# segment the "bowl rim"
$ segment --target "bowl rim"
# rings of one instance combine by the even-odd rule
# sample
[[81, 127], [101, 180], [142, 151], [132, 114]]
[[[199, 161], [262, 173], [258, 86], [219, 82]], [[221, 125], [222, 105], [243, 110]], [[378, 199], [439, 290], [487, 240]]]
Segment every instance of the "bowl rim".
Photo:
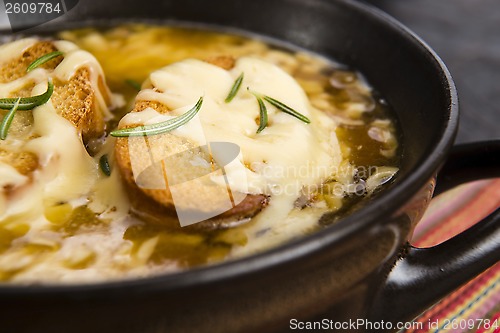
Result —
[[[410, 41], [428, 55], [438, 71], [442, 83], [447, 92], [447, 120], [433, 148], [421, 164], [395, 186], [380, 193], [374, 201], [377, 204], [369, 204], [350, 214], [331, 226], [256, 254], [224, 262], [171, 273], [165, 273], [147, 277], [138, 277], [88, 283], [30, 285], [12, 284], [0, 284], [0, 296], [9, 298], [38, 297], [50, 297], [59, 296], [64, 298], [77, 295], [81, 299], [109, 297], [128, 297], [132, 295], [145, 295], [151, 292], [164, 291], [176, 291], [196, 286], [202, 286], [264, 271], [276, 266], [286, 264], [315, 253], [352, 235], [386, 217], [391, 216], [414, 196], [434, 175], [443, 162], [452, 146], [458, 126], [458, 96], [451, 74], [442, 60], [429, 45], [403, 24], [381, 10], [371, 5], [353, 0], [338, 0], [340, 4], [371, 18], [387, 26]], [[329, 5], [325, 0], [308, 0], [318, 2]]]

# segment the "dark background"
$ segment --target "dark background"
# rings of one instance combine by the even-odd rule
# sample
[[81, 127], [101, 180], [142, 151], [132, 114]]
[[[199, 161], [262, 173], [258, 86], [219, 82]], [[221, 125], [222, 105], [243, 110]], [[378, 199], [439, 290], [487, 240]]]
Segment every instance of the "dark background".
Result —
[[385, 11], [410, 28], [434, 49], [447, 65], [455, 81], [459, 96], [461, 116], [457, 142], [466, 142], [491, 139], [500, 139], [500, 0], [366, 0], [370, 3]]

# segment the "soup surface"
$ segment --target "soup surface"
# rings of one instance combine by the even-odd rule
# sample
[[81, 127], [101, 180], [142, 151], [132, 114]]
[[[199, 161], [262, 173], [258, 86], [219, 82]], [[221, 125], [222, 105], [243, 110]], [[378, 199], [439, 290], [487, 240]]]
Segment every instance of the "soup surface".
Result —
[[[36, 69], [20, 78], [0, 82], [1, 97], [22, 97], [12, 82], [26, 87], [32, 78], [36, 84], [24, 90], [26, 96], [38, 95], [47, 89], [47, 79], [66, 69], [68, 78], [77, 73], [76, 68], [88, 68], [93, 99], [99, 99], [104, 133], [63, 120], [56, 104], [64, 105], [66, 100], [58, 100], [58, 84], [55, 78], [55, 94], [48, 103], [28, 111], [19, 111], [6, 140], [0, 141], [0, 157], [12, 154], [27, 154], [37, 161], [29, 172], [23, 172], [0, 158], [0, 235], [0, 280], [16, 283], [62, 283], [91, 282], [172, 272], [195, 266], [229, 260], [265, 250], [324, 227], [323, 214], [334, 211], [339, 218], [358, 203], [369, 199], [397, 174], [399, 159], [396, 127], [388, 106], [373, 90], [359, 73], [333, 62], [303, 51], [274, 46], [259, 39], [185, 28], [138, 25], [128, 25], [102, 30], [92, 28], [61, 32], [51, 38], [63, 41], [54, 43], [64, 59], [50, 67]], [[109, 134], [117, 129], [175, 119], [189, 110], [201, 96], [204, 101], [196, 116], [168, 134], [201, 145], [214, 141], [236, 142], [241, 149], [234, 161], [245, 170], [245, 182], [238, 178], [232, 185], [230, 168], [210, 178], [212, 182], [225, 181], [234, 191], [230, 195], [233, 205], [238, 193], [264, 197], [265, 202], [255, 214], [224, 224], [194, 224], [184, 227], [161, 223], [166, 217], [150, 211], [147, 205], [137, 201], [124, 179], [127, 166], [117, 164], [117, 145], [124, 142], [131, 149], [131, 138], [116, 138]], [[153, 107], [136, 109], [143, 101], [167, 104], [174, 116], [160, 112]], [[26, 45], [2, 46], [4, 51], [22, 51], [37, 41], [25, 41]], [[224, 100], [243, 74], [242, 84], [230, 102]], [[194, 133], [196, 124], [203, 128], [208, 140], [199, 141]], [[280, 102], [301, 115], [287, 113], [271, 100]], [[16, 129], [21, 117], [26, 117], [23, 134]], [[263, 106], [268, 116], [267, 126], [263, 126]], [[0, 119], [6, 118], [8, 110], [0, 110]], [[146, 191], [145, 201], [155, 197]], [[7, 63], [9, 57], [4, 55], [0, 62]], [[325, 224], [335, 223], [335, 217]]]

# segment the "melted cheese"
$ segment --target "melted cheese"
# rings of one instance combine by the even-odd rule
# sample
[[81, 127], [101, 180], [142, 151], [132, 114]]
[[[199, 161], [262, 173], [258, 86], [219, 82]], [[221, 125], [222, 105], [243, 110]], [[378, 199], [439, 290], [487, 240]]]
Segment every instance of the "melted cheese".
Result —
[[[35, 281], [39, 275], [52, 280], [78, 279], [79, 270], [64, 269], [61, 265], [65, 258], [86, 253], [81, 249], [88, 248], [98, 254], [98, 263], [96, 270], [109, 264], [109, 256], [119, 248], [118, 244], [123, 243], [123, 230], [103, 236], [109, 244], [104, 246], [98, 244], [97, 235], [81, 235], [63, 239], [61, 235], [50, 230], [54, 226], [45, 216], [45, 209], [59, 203], [68, 203], [74, 207], [87, 204], [104, 217], [119, 220], [124, 218], [128, 211], [128, 203], [122, 191], [112, 196], [110, 191], [119, 190], [121, 185], [117, 173], [108, 178], [100, 174], [97, 161], [88, 154], [82, 142], [81, 136], [70, 122], [57, 113], [51, 99], [45, 104], [29, 111], [18, 112], [33, 112], [33, 122], [29, 131], [23, 136], [9, 135], [6, 140], [0, 142], [0, 146], [15, 151], [33, 152], [38, 159], [38, 168], [28, 175], [23, 175], [5, 161], [0, 161], [0, 226], [6, 230], [14, 230], [24, 225], [29, 226], [29, 231], [13, 243], [13, 251], [2, 254], [0, 261], [0, 271], [8, 272], [19, 269], [27, 269], [16, 276], [15, 281]], [[91, 82], [99, 108], [108, 119], [111, 115], [98, 82], [99, 77], [103, 77], [103, 72], [97, 60], [89, 53], [81, 50], [71, 43], [62, 41], [53, 43], [60, 50], [64, 52], [64, 60], [52, 71], [41, 68], [37, 68], [19, 79], [0, 85], [0, 95], [6, 96], [24, 87], [30, 82], [36, 82], [30, 95], [37, 95], [46, 91], [48, 78], [52, 77], [64, 82], [72, 78], [78, 68], [85, 67], [89, 70]], [[24, 51], [37, 43], [38, 39], [25, 39], [0, 46], [0, 63], [20, 57]], [[60, 248], [59, 251], [45, 254], [44, 260], [37, 260], [39, 253], [26, 253], [16, 248], [16, 244], [31, 244]], [[79, 279], [95, 279], [99, 275], [95, 270], [91, 270]], [[113, 99], [111, 107], [117, 106], [118, 99]], [[111, 150], [109, 143], [102, 153]]]
[[[171, 132], [179, 136], [187, 138], [201, 145], [216, 141], [236, 143], [242, 152], [227, 170], [230, 189], [246, 193], [265, 194], [271, 197], [270, 204], [257, 216], [248, 231], [248, 237], [252, 239], [259, 230], [271, 227], [279, 236], [279, 240], [268, 242], [265, 247], [272, 246], [293, 234], [303, 234], [302, 232], [282, 230], [287, 229], [309, 229], [317, 220], [317, 214], [302, 214], [300, 222], [291, 220], [296, 219], [293, 207], [305, 187], [315, 187], [336, 171], [341, 161], [341, 155], [335, 132], [336, 122], [311, 106], [305, 93], [293, 78], [275, 65], [255, 58], [243, 57], [238, 60], [233, 69], [227, 71], [209, 63], [192, 59], [179, 62], [152, 73], [148, 81], [154, 88], [142, 90], [137, 97], [138, 100], [158, 101], [172, 109], [171, 113], [163, 115], [150, 108], [140, 112], [129, 114], [121, 120], [121, 125], [142, 123], [151, 124], [170, 119], [190, 109], [201, 95], [204, 99], [202, 107], [193, 121]], [[259, 114], [259, 107], [255, 97], [246, 88], [252, 91], [271, 96], [310, 118], [311, 123], [307, 124], [267, 104], [269, 124], [261, 133], [257, 134]], [[224, 101], [236, 78], [245, 73], [241, 88], [230, 104]], [[261, 242], [252, 242], [243, 249], [245, 253], [264, 246]], [[225, 178], [213, 176], [211, 181], [224, 185]], [[247, 172], [241, 173], [241, 168]]]
[[[79, 135], [70, 122], [57, 114], [55, 109], [50, 100], [45, 104], [36, 108], [32, 111], [34, 120], [30, 136], [24, 139], [7, 137], [1, 144], [33, 153], [38, 157], [39, 168], [35, 171], [32, 186], [39, 189], [25, 192], [27, 196], [34, 196], [33, 202], [49, 200], [53, 202], [74, 200], [89, 192], [97, 177], [97, 167], [93, 160], [86, 152]], [[8, 83], [0, 84], [0, 94], [5, 96], [25, 86], [32, 80], [36, 84], [32, 91], [32, 95], [42, 94], [47, 88], [47, 81], [49, 77], [56, 77], [63, 82], [69, 80], [81, 66], [87, 67], [91, 73], [91, 82], [101, 110], [109, 111], [98, 85], [98, 77], [103, 75], [102, 69], [95, 58], [87, 52], [81, 51], [71, 42], [54, 42], [55, 47], [64, 52], [64, 59], [54, 71], [38, 68], [18, 79]], [[21, 56], [23, 51], [36, 44], [39, 40], [32, 38], [13, 42], [0, 46], [0, 62], [6, 61]], [[0, 211], [0, 220], [14, 214], [18, 214], [20, 210], [34, 210], [30, 205], [19, 207], [22, 200], [18, 198]], [[14, 171], [3, 162], [0, 162], [0, 179], [18, 180], [22, 175], [10, 175]], [[10, 182], [16, 188], [22, 184], [18, 181]], [[43, 200], [37, 197], [42, 194]], [[7, 200], [4, 195], [3, 201]]]

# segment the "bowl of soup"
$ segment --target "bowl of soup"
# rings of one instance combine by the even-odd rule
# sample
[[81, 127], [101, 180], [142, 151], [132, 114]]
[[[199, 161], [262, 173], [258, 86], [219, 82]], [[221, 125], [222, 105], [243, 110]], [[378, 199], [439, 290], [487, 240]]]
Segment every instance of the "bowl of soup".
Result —
[[[2, 190], [0, 204], [0, 300], [9, 331], [226, 332], [281, 331], [295, 324], [327, 318], [336, 323], [359, 319], [396, 323], [410, 318], [496, 261], [489, 228], [464, 233], [485, 250], [472, 265], [470, 248], [455, 240], [427, 251], [412, 248], [406, 243], [433, 195], [436, 174], [452, 145], [458, 119], [456, 90], [445, 65], [426, 45], [405, 28], [374, 9], [351, 1], [315, 1], [300, 3], [291, 1], [190, 3], [166, 2], [79, 4], [57, 20], [17, 33], [4, 32], [0, 64], [1, 115], [0, 168]], [[412, 304], [410, 287], [446, 278], [450, 279]], [[474, 173], [477, 178], [489, 176], [497, 170], [494, 159]], [[451, 165], [482, 152], [471, 148], [451, 157]], [[481, 143], [484, 156], [491, 156], [499, 146]], [[446, 174], [462, 179], [445, 166], [440, 186], [447, 187]], [[458, 263], [445, 273], [439, 269], [453, 257]], [[466, 267], [468, 273], [452, 279], [450, 274]], [[439, 261], [436, 256], [450, 248], [454, 251]], [[421, 266], [425, 280], [411, 273]], [[369, 331], [361, 325], [343, 330]]]

